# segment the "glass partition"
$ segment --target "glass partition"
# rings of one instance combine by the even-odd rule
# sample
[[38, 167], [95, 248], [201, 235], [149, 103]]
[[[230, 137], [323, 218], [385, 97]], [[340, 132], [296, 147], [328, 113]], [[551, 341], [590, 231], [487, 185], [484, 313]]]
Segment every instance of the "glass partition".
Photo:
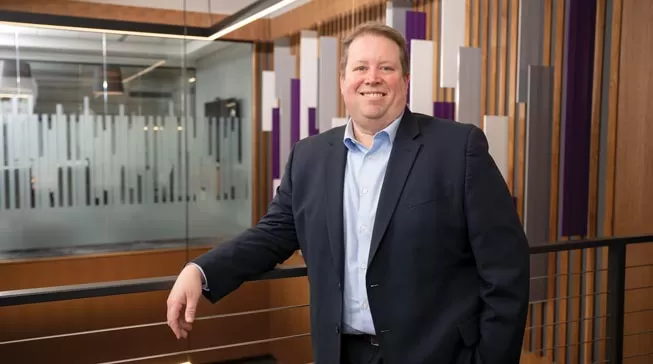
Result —
[[[0, 26], [0, 262], [168, 249], [180, 252], [174, 259], [157, 258], [146, 264], [169, 265], [164, 269], [152, 269], [121, 277], [130, 278], [176, 273], [189, 256], [188, 247], [210, 246], [248, 227], [251, 221], [251, 146], [252, 44], [204, 41], [26, 27]], [[20, 287], [2, 287], [8, 289], [44, 286], [48, 280], [35, 280]]]

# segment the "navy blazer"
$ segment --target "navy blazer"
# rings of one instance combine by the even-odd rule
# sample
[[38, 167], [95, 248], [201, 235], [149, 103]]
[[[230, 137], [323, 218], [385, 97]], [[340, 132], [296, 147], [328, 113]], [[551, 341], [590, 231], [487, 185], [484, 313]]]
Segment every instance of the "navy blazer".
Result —
[[[366, 280], [370, 308], [385, 364], [420, 364], [443, 363], [511, 364], [519, 362], [529, 298], [529, 262], [528, 243], [505, 182], [489, 153], [487, 140], [483, 132], [475, 126], [414, 113], [406, 110], [397, 131], [377, 209]], [[299, 141], [293, 148], [287, 162], [284, 176], [267, 213], [258, 224], [228, 242], [223, 243], [194, 260], [205, 271], [210, 291], [204, 294], [213, 303], [237, 288], [247, 279], [272, 269], [301, 248], [307, 267], [310, 289], [312, 340], [314, 359], [317, 364], [335, 364], [340, 362], [344, 256], [343, 185], [347, 150], [343, 143], [344, 126]]]

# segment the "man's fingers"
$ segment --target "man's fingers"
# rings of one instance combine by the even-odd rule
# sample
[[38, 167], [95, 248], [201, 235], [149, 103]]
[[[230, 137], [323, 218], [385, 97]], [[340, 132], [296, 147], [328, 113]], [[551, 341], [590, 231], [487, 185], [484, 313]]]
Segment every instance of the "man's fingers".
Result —
[[174, 301], [168, 305], [167, 316], [167, 321], [168, 325], [172, 330], [175, 335], [178, 339], [181, 337], [181, 329], [179, 323], [179, 315], [181, 308], [181, 303], [177, 301]]
[[179, 323], [179, 327], [183, 330], [189, 332], [192, 330], [192, 324], [182, 320], [180, 320]]
[[196, 302], [192, 299], [188, 299], [187, 302], [185, 313], [185, 321], [191, 324], [194, 320], [196, 312]]

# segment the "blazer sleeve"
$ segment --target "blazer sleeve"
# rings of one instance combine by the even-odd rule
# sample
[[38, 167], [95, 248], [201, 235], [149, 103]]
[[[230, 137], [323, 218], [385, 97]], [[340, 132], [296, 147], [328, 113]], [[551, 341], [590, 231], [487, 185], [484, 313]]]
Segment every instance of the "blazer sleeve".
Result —
[[268, 211], [255, 226], [246, 230], [229, 241], [219, 244], [209, 251], [192, 261], [200, 266], [206, 277], [208, 290], [204, 290], [203, 295], [214, 303], [236, 289], [245, 281], [271, 270], [277, 265], [285, 261], [299, 248], [292, 208], [292, 184], [293, 176], [292, 167], [295, 148], [290, 153], [286, 166], [284, 175], [273, 200], [268, 207]]
[[476, 354], [480, 363], [487, 364], [493, 363], [510, 364], [519, 362], [525, 326], [529, 296], [530, 259], [527, 240], [507, 186], [488, 150], [488, 143], [484, 133], [478, 127], [473, 127], [468, 135], [466, 150], [465, 175], [465, 209], [469, 237], [481, 282], [480, 295], [484, 303], [479, 322], [481, 339], [477, 347]]

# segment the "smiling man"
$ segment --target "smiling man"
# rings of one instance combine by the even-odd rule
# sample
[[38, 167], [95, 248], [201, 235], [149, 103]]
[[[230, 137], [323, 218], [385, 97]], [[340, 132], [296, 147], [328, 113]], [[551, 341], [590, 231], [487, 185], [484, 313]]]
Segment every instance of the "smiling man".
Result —
[[290, 154], [284, 176], [266, 215], [255, 226], [196, 259], [181, 272], [168, 298], [168, 323], [177, 337], [186, 337], [194, 319], [197, 302], [202, 294], [214, 303], [241, 285], [244, 281], [275, 267], [300, 248], [306, 261], [310, 283], [312, 344], [316, 364], [345, 364], [518, 363], [526, 317], [529, 288], [529, 247], [506, 185], [488, 151], [488, 144], [483, 132], [475, 126], [413, 113], [405, 106], [409, 77], [405, 38], [391, 27], [373, 23], [360, 26], [343, 43], [340, 88], [349, 116], [347, 124], [297, 142]]

